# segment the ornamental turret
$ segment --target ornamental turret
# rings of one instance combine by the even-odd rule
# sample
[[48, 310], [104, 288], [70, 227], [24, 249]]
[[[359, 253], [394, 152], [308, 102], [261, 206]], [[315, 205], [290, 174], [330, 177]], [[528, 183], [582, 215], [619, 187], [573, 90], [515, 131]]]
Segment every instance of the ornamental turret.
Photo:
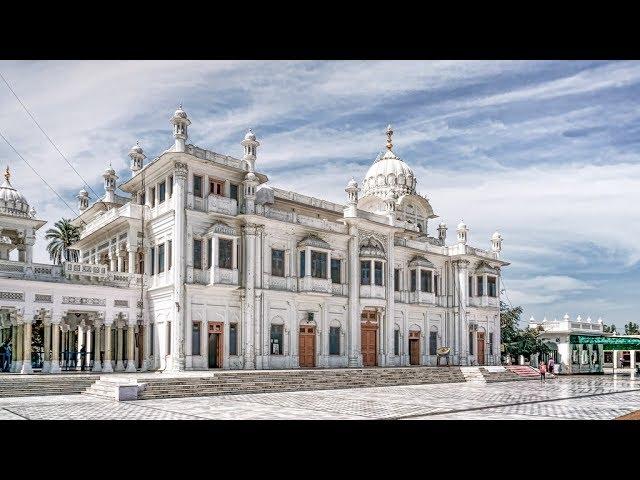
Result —
[[347, 205], [344, 210], [344, 216], [352, 218], [357, 217], [357, 212], [358, 194], [360, 190], [357, 183], [353, 177], [348, 183], [344, 191], [347, 193]]
[[457, 240], [459, 244], [466, 244], [468, 240], [468, 229], [466, 225], [462, 220], [458, 225], [457, 228]]
[[137, 144], [133, 146], [128, 154], [131, 159], [130, 169], [134, 175], [138, 173], [143, 167], [143, 162], [146, 157], [143, 152], [143, 148], [139, 145], [139, 141], [135, 143]]
[[442, 245], [444, 245], [446, 240], [447, 226], [444, 222], [440, 223], [437, 230], [438, 232], [438, 238], [440, 241]]
[[250, 172], [255, 172], [255, 164], [257, 156], [257, 147], [261, 144], [256, 140], [256, 136], [251, 129], [249, 129], [241, 143], [244, 149], [244, 154], [242, 159], [243, 163], [243, 167]]
[[104, 201], [114, 203], [115, 201], [115, 196], [116, 182], [118, 178], [115, 171], [110, 164], [103, 174], [104, 182], [104, 188], [106, 193]]
[[492, 236], [491, 240], [491, 244], [492, 250], [496, 255], [497, 258], [500, 252], [501, 252], [502, 246], [502, 238], [499, 232], [497, 230]]
[[89, 207], [89, 195], [87, 191], [83, 188], [84, 189], [81, 189], [76, 197], [78, 200], [78, 209], [81, 213]]
[[258, 178], [253, 172], [248, 172], [245, 177], [243, 182], [244, 192], [244, 214], [252, 214], [255, 210], [256, 188], [259, 183]]
[[186, 140], [188, 139], [188, 127], [191, 123], [187, 116], [186, 112], [182, 109], [182, 105], [181, 103], [170, 120], [174, 127], [173, 132], [175, 140], [174, 152], [184, 152]]

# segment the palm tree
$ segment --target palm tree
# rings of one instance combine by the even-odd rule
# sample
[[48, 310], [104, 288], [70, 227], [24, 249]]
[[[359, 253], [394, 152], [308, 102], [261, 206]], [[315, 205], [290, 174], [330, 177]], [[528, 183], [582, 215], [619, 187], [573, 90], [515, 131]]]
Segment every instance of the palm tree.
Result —
[[72, 225], [70, 219], [63, 218], [55, 223], [55, 228], [47, 229], [45, 236], [48, 241], [47, 249], [54, 263], [59, 265], [66, 261], [77, 261], [77, 250], [70, 249], [70, 246], [79, 240], [79, 230], [76, 226]]

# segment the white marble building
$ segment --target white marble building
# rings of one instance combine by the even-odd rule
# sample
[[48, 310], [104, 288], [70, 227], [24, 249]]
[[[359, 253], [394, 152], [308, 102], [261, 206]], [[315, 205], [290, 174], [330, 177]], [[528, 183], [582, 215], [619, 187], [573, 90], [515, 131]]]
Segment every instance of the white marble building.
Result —
[[[33, 327], [42, 329], [42, 372], [80, 367], [82, 358], [93, 371], [132, 370], [264, 369], [417, 365], [436, 365], [436, 347], [450, 347], [453, 365], [500, 364], [499, 292], [501, 267], [509, 264], [499, 258], [503, 239], [497, 232], [490, 238], [490, 251], [469, 246], [469, 229], [462, 221], [456, 228], [456, 238], [447, 245], [447, 225], [429, 222], [437, 217], [428, 199], [416, 193], [416, 179], [410, 167], [394, 154], [390, 126], [385, 151], [374, 160], [360, 188], [353, 178], [347, 184], [344, 205], [269, 186], [267, 177], [257, 171], [259, 143], [250, 129], [242, 141], [243, 157], [236, 158], [187, 144], [190, 119], [180, 107], [171, 119], [175, 144], [148, 163], [139, 144], [130, 149], [131, 177], [121, 182], [111, 166], [103, 174], [105, 195], [92, 204], [85, 189], [78, 194], [80, 215], [72, 222], [81, 228], [81, 237], [75, 245], [79, 261], [56, 266], [32, 264], [31, 253], [35, 231], [43, 224], [8, 182], [0, 188], [0, 225], [7, 242], [0, 247], [0, 306], [3, 340], [13, 337], [18, 351], [11, 370], [29, 373], [33, 364], [28, 361]], [[20, 257], [10, 261], [9, 253], [17, 249]]]

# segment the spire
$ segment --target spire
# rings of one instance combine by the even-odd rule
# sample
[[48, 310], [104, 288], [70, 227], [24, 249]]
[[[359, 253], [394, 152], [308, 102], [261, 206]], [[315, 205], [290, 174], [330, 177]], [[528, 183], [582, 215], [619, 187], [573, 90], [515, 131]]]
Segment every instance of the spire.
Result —
[[393, 147], [392, 140], [393, 133], [394, 133], [392, 129], [391, 124], [389, 124], [386, 131], [387, 138], [387, 142], [386, 147], [390, 152], [392, 148]]
[[10, 171], [8, 166], [7, 165], [6, 170], [4, 176], [7, 182], [11, 181], [10, 180]]

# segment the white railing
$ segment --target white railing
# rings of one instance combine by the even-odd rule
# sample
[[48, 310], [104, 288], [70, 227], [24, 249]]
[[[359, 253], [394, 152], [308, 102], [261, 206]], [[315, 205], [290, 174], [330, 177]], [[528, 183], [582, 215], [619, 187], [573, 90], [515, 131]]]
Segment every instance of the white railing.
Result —
[[287, 212], [269, 207], [265, 205], [256, 205], [255, 213], [264, 217], [284, 222], [297, 224], [313, 228], [339, 233], [347, 234], [347, 229], [346, 225], [328, 220], [316, 218], [298, 214], [294, 212]]
[[60, 278], [62, 277], [62, 266], [57, 265], [33, 263], [29, 264], [22, 262], [7, 260], [0, 260], [0, 276], [17, 278], [34, 279], [41, 279], [46, 280]]
[[275, 276], [265, 273], [263, 277], [263, 284], [265, 288], [269, 289], [287, 291], [296, 291], [297, 286], [296, 277], [283, 277]]
[[234, 285], [238, 285], [238, 269], [226, 269], [215, 266], [211, 269], [213, 272], [213, 284]]
[[217, 195], [209, 194], [207, 201], [207, 212], [213, 212], [233, 216], [237, 215], [238, 212], [236, 199]]
[[141, 286], [144, 281], [147, 285], [146, 276], [139, 274], [124, 272], [116, 272], [110, 271], [106, 265], [74, 262], [65, 262], [64, 267], [64, 276], [70, 281], [76, 281], [82, 283], [95, 283], [109, 286], [124, 287], [124, 288]]
[[493, 297], [486, 295], [481, 296], [469, 297], [468, 302], [468, 306], [483, 307], [498, 307], [498, 297]]
[[[130, 202], [120, 207], [109, 210], [96, 217], [87, 224], [86, 224], [82, 230], [80, 238], [84, 238], [110, 223], [120, 217], [124, 217], [136, 219], [142, 219], [143, 206]], [[163, 202], [164, 205], [167, 202]]]
[[428, 304], [432, 305], [436, 303], [435, 294], [431, 292], [416, 291], [414, 292], [409, 292], [409, 302], [411, 303]]
[[342, 284], [332, 283], [331, 286], [333, 295], [344, 296], [348, 296], [348, 284]]
[[386, 290], [384, 286], [374, 285], [360, 285], [360, 298], [374, 298], [385, 299], [385, 290]]
[[306, 276], [298, 279], [298, 291], [303, 292], [332, 293], [332, 284], [330, 279], [319, 278], [315, 278], [310, 276]]

